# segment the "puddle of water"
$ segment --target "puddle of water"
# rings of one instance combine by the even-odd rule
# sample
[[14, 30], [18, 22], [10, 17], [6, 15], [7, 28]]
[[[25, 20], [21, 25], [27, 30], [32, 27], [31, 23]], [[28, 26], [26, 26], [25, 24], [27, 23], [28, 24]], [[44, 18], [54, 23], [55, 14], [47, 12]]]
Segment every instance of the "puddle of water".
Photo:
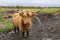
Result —
[[44, 38], [41, 40], [53, 40], [49, 38], [48, 38]]

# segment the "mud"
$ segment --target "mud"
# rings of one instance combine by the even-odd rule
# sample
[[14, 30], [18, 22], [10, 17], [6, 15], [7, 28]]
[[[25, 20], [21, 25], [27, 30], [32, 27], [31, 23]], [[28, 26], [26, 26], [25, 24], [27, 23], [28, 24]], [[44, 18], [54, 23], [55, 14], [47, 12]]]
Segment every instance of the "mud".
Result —
[[[0, 33], [0, 40], [60, 40], [60, 15], [56, 15], [56, 16], [50, 17], [50, 18], [41, 14], [38, 15], [36, 17], [39, 17], [36, 19], [35, 17], [33, 21], [33, 24], [30, 30], [30, 32], [29, 32], [29, 38], [24, 38], [22, 37], [22, 33], [20, 31], [19, 34], [17, 33], [16, 34], [14, 32], [13, 29], [11, 31], [2, 32]], [[38, 20], [37, 20], [38, 19]]]

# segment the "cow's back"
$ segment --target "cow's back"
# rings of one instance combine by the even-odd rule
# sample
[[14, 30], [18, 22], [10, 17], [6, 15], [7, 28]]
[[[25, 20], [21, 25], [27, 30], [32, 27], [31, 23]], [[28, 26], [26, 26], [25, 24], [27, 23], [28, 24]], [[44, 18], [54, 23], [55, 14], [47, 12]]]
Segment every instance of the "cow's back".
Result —
[[21, 22], [22, 17], [18, 14], [20, 13], [16, 13], [12, 16], [13, 24], [15, 27], [18, 27]]

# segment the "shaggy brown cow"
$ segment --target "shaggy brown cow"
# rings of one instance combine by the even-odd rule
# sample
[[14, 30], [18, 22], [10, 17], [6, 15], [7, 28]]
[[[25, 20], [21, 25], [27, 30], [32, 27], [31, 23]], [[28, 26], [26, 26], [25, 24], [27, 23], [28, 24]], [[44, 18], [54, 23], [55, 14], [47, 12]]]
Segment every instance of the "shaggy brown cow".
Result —
[[21, 30], [24, 37], [25, 30], [27, 33], [27, 38], [29, 34], [29, 30], [32, 25], [32, 21], [34, 17], [35, 15], [36, 17], [36, 12], [33, 12], [29, 10], [25, 11], [24, 10], [21, 14], [20, 12], [20, 16], [22, 16], [22, 24], [21, 29], [23, 30]]
[[27, 34], [27, 38], [29, 35], [29, 30], [32, 25], [32, 21], [35, 16], [36, 16], [36, 12], [33, 12], [29, 10], [25, 11], [24, 9], [24, 11], [20, 11], [17, 13], [13, 13], [15, 14], [11, 15], [13, 20], [14, 30], [16, 34], [16, 29], [17, 29], [19, 33], [19, 28], [21, 32], [22, 30], [22, 34], [24, 38], [24, 34], [26, 30]]

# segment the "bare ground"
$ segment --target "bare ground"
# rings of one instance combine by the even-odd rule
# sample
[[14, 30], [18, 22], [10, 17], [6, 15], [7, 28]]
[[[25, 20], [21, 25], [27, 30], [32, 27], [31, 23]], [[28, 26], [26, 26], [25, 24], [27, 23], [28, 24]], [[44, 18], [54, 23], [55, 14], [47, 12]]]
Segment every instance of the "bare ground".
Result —
[[20, 31], [19, 35], [18, 33], [15, 34], [13, 30], [13, 29], [10, 31], [8, 31], [0, 33], [0, 40], [60, 40], [60, 15], [52, 16], [54, 17], [49, 18], [43, 15], [40, 14], [35, 17], [38, 17], [40, 21], [36, 21], [38, 20], [34, 18], [32, 28], [30, 30], [29, 34], [29, 38], [27, 38], [27, 39], [22, 37], [22, 33]]

